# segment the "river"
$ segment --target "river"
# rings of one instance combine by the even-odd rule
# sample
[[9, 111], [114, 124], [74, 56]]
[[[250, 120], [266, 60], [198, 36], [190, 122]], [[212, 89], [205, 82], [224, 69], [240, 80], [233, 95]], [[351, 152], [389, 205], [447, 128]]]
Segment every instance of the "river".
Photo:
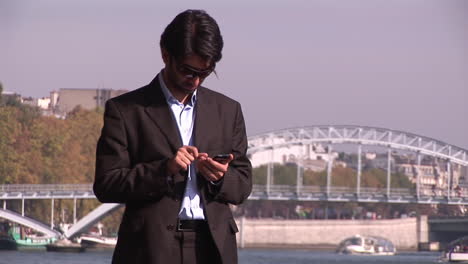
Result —
[[[362, 264], [392, 264], [397, 263], [418, 264], [441, 263], [439, 260], [440, 253], [436, 252], [403, 252], [393, 256], [368, 256], [340, 255], [333, 252], [325, 251], [321, 251], [281, 249], [243, 249], [239, 251], [239, 264], [339, 264], [345, 264], [349, 263]], [[98, 251], [79, 253], [64, 253], [40, 251], [0, 251], [0, 264], [110, 264], [112, 251]]]

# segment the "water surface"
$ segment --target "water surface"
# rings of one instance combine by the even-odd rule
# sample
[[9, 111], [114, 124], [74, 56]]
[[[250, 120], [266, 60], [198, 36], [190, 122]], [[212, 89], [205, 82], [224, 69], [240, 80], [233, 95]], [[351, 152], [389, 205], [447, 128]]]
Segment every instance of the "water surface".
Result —
[[[441, 263], [439, 260], [440, 253], [436, 252], [406, 252], [400, 253], [394, 256], [370, 256], [340, 255], [333, 252], [325, 251], [298, 250], [286, 249], [241, 249], [239, 252], [239, 264], [338, 264], [352, 263], [359, 264], [392, 264], [397, 263], [418, 264]], [[0, 264], [110, 264], [111, 261], [112, 251], [96, 251], [80, 253], [67, 253], [40, 251], [0, 251]]]

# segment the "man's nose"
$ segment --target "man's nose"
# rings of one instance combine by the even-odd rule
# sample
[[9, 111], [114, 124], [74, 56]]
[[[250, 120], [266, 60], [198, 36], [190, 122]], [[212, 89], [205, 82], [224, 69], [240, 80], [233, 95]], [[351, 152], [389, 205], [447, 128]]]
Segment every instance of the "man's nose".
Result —
[[192, 79], [192, 83], [193, 85], [198, 87], [200, 84], [200, 78], [198, 76], [194, 76]]

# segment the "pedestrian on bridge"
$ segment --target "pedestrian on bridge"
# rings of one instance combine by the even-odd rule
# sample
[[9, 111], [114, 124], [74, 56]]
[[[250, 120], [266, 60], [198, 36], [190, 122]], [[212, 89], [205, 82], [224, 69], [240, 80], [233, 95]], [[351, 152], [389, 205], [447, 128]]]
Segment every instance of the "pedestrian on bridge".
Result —
[[[175, 263], [237, 263], [236, 234], [238, 230], [228, 204], [240, 204], [248, 198], [252, 188], [251, 165], [246, 155], [247, 143], [245, 124], [240, 104], [224, 95], [201, 86], [204, 80], [213, 73], [222, 56], [223, 40], [217, 22], [203, 10], [187, 10], [176, 16], [161, 35], [160, 46], [164, 67], [148, 85], [107, 101], [104, 116], [104, 126], [97, 145], [96, 170], [94, 185], [94, 193], [100, 201], [106, 203], [124, 203], [126, 207], [119, 230], [119, 235], [112, 262], [117, 263], [160, 264]], [[219, 154], [224, 154], [217, 159], [213, 158]]]

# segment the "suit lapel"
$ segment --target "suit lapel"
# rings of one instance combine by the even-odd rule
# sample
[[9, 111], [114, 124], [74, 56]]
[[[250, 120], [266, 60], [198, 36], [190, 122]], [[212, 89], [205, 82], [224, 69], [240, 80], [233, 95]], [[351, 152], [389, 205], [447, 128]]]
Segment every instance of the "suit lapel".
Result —
[[176, 122], [163, 94], [161, 88], [159, 84], [158, 75], [147, 87], [148, 91], [148, 104], [145, 108], [145, 111], [156, 125], [163, 133], [166, 137], [173, 150], [174, 154], [182, 145], [182, 141], [177, 127]]
[[195, 126], [194, 128], [195, 130], [193, 136], [195, 137], [194, 140], [195, 145], [200, 152], [206, 152], [209, 148], [208, 144], [211, 137], [212, 139], [213, 133], [218, 132], [216, 125], [220, 123], [219, 120], [219, 114], [212, 99], [207, 94], [205, 88], [200, 87], [197, 92], [197, 98]]
[[[213, 99], [206, 92], [206, 88], [200, 87], [197, 92], [196, 114], [194, 132], [192, 136], [194, 136], [194, 145], [198, 148], [199, 152], [206, 152], [210, 150], [209, 145], [210, 141], [213, 137], [213, 133], [216, 133], [220, 131], [217, 125], [220, 124], [219, 115], [214, 102], [212, 101]], [[197, 184], [201, 195], [206, 207], [206, 195], [204, 190], [206, 186], [206, 179], [199, 174], [197, 175], [198, 179]]]

